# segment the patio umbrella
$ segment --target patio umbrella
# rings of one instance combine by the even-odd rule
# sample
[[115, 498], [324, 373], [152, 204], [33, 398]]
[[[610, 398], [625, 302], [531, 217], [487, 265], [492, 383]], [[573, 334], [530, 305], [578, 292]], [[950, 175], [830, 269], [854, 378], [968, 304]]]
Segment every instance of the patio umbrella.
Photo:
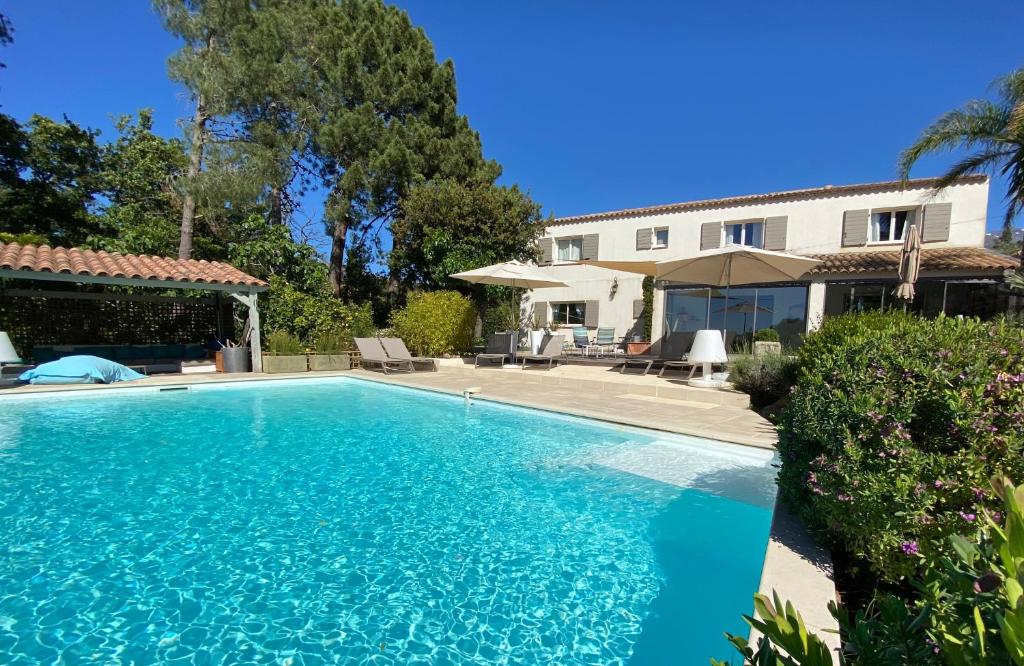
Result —
[[915, 284], [919, 275], [921, 259], [920, 255], [921, 245], [920, 236], [916, 224], [909, 226], [901, 252], [899, 268], [899, 277], [901, 281], [897, 287], [895, 293], [896, 298], [908, 302], [913, 301], [915, 294]]
[[480, 268], [453, 274], [449, 276], [470, 283], [512, 287], [512, 305], [515, 310], [515, 287], [529, 289], [551, 287], [567, 287], [566, 283], [553, 279], [549, 276], [535, 267], [515, 260], [509, 261]]
[[[747, 315], [753, 313], [772, 314], [773, 310], [766, 307], [757, 305], [752, 302], [745, 302], [721, 308], [715, 312], [720, 313], [740, 313], [744, 315], [743, 320], [743, 329], [746, 330]], [[756, 327], [756, 319], [755, 324]]]
[[655, 276], [660, 279], [674, 282], [725, 287], [739, 285], [794, 280], [818, 264], [820, 260], [786, 253], [764, 250], [746, 246], [731, 245], [720, 249], [702, 253], [693, 257], [658, 262], [642, 261], [580, 260], [578, 264], [596, 266], [609, 269]]

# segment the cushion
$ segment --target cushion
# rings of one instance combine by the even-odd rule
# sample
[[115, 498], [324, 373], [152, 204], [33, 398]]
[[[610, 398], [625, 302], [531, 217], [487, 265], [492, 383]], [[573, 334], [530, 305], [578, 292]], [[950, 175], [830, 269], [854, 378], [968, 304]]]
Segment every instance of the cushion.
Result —
[[21, 374], [18, 380], [34, 384], [102, 383], [112, 383], [142, 379], [144, 376], [118, 363], [94, 356], [79, 355], [67, 357], [40, 365]]

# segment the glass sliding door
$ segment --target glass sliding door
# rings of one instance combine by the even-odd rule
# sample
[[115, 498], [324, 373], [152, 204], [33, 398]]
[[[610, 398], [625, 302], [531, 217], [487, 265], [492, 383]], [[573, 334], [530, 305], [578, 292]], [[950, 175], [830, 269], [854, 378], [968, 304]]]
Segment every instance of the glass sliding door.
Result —
[[750, 348], [754, 331], [765, 328], [775, 328], [784, 344], [791, 347], [799, 345], [806, 323], [807, 285], [769, 285], [726, 288], [670, 288], [666, 290], [666, 301], [662, 354], [666, 356], [678, 356], [688, 352], [696, 330], [708, 328], [726, 331], [726, 346], [728, 351], [742, 351]]

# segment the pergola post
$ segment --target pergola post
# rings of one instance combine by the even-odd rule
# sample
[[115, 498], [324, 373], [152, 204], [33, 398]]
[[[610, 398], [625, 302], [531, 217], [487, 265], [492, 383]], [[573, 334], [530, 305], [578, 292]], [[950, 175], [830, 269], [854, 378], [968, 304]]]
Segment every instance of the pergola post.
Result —
[[251, 291], [246, 293], [233, 292], [228, 295], [237, 300], [246, 306], [248, 310], [248, 325], [250, 336], [249, 343], [252, 361], [251, 363], [253, 372], [262, 372], [262, 355], [260, 329], [260, 321], [257, 303], [258, 299], [258, 291]]

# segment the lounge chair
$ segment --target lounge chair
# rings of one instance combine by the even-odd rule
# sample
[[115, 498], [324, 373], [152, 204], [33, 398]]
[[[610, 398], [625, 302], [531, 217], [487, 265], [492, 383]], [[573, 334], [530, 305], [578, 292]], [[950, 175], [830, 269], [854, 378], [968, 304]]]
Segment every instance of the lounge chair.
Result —
[[528, 361], [547, 361], [549, 370], [552, 366], [554, 361], [562, 355], [562, 347], [564, 336], [560, 335], [549, 336], [542, 341], [540, 350], [538, 354], [525, 354], [520, 356], [524, 371]]
[[573, 353], [588, 355], [588, 349], [591, 345], [589, 335], [589, 331], [584, 327], [577, 326], [572, 329]]
[[613, 354], [620, 351], [615, 339], [615, 328], [611, 327], [598, 327], [594, 341], [587, 349], [596, 349], [598, 355], [605, 354]]
[[484, 353], [477, 354], [475, 358], [475, 367], [479, 367], [480, 361], [484, 360], [492, 362], [496, 360], [503, 365], [512, 355], [512, 340], [513, 334], [509, 333], [496, 333], [488, 336], [487, 345]]
[[393, 359], [388, 357], [379, 339], [375, 338], [355, 338], [354, 340], [362, 358], [363, 367], [370, 365], [380, 366], [386, 375], [392, 370], [414, 372], [414, 367], [412, 361], [403, 359]]
[[402, 340], [398, 338], [379, 338], [381, 345], [389, 359], [404, 361], [410, 361], [415, 369], [416, 365], [429, 364], [430, 370], [435, 371], [437, 370], [434, 358], [425, 357], [413, 357]]

